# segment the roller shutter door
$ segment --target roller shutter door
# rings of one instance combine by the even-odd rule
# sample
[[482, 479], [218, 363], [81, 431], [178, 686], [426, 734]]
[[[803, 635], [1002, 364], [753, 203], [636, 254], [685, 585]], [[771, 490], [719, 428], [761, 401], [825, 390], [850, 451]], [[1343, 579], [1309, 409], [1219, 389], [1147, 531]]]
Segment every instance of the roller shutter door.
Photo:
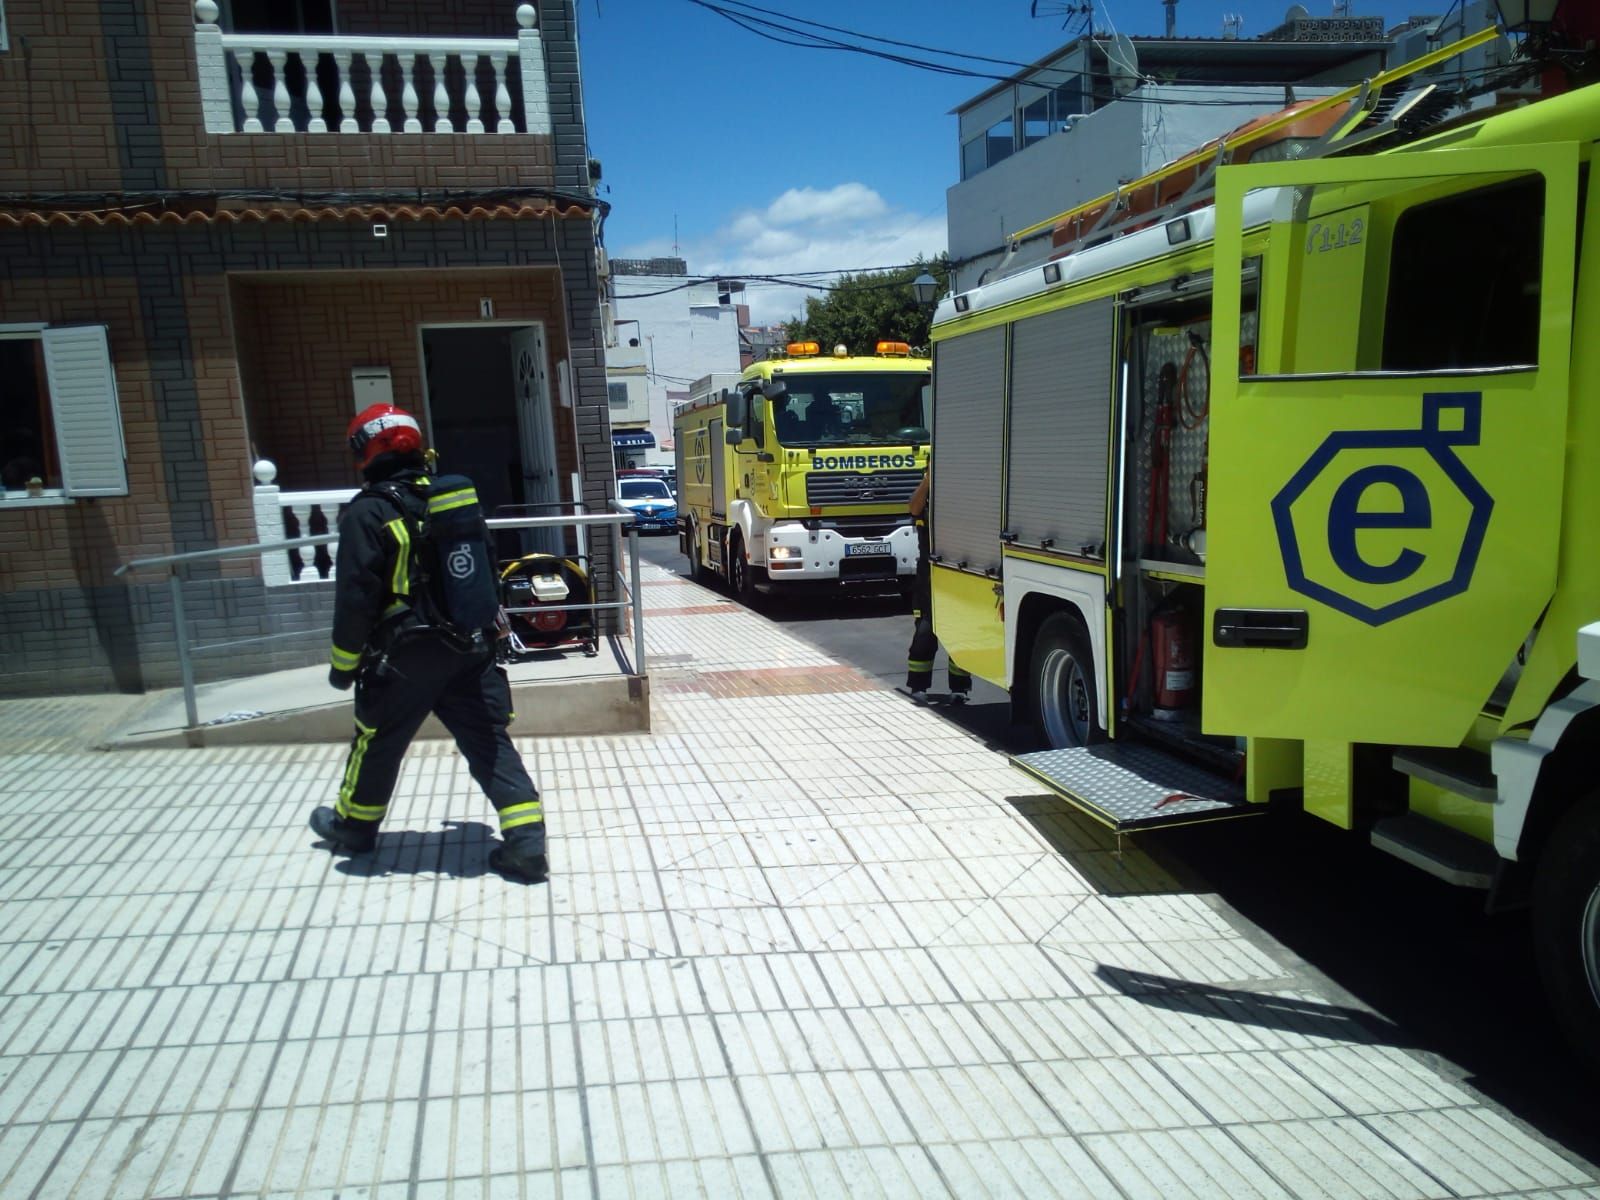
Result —
[[1054, 550], [1103, 558], [1106, 534], [1107, 478], [1113, 371], [1113, 303], [1110, 298], [1024, 319], [1013, 326], [1012, 345], [1007, 528], [1017, 536], [1017, 544], [1038, 547], [1048, 542]]
[[1001, 493], [1005, 328], [998, 327], [963, 335], [935, 345], [933, 455], [933, 553], [944, 561], [980, 572], [1000, 567]]

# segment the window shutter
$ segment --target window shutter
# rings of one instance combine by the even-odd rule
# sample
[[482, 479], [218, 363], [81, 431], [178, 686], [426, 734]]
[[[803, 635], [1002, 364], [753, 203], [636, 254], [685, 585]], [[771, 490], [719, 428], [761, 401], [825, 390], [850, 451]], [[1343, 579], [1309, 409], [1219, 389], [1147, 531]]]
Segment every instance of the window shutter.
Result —
[[49, 327], [42, 334], [64, 491], [68, 496], [117, 496], [129, 494], [120, 414], [105, 325]]

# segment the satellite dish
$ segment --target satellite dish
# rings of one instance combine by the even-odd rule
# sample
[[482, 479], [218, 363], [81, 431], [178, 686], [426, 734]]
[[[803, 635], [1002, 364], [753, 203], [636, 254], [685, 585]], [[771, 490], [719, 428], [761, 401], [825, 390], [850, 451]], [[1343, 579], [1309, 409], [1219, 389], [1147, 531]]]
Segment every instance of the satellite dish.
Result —
[[1114, 35], [1105, 46], [1113, 90], [1116, 95], [1121, 96], [1128, 94], [1140, 83], [1137, 54], [1132, 42], [1128, 37], [1119, 33]]
[[1291, 5], [1285, 14], [1285, 23], [1308, 20], [1311, 16], [1310, 12], [1304, 5], [1297, 3]]

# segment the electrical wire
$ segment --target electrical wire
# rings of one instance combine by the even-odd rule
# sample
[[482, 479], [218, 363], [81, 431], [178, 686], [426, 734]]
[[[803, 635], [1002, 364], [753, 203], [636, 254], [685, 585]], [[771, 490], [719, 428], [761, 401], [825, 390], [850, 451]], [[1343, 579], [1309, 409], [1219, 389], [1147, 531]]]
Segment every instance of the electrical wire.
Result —
[[[1049, 78], [1058, 83], [1074, 79], [1104, 81], [1104, 73], [1060, 67], [1046, 67], [878, 36], [810, 20], [740, 0], [686, 0], [766, 40], [801, 48], [832, 50], [860, 54], [936, 73], [1008, 83], [1016, 80], [1017, 70], [1033, 71], [1032, 81], [1044, 84]], [[806, 26], [859, 39], [940, 56], [1015, 68], [1006, 75], [893, 52], [808, 32], [794, 27]], [[1106, 96], [1107, 104], [1135, 99], [1143, 103], [1214, 107], [1243, 107], [1259, 103], [1253, 100], [1206, 100], [1171, 97]], [[1174, 78], [1162, 82], [1180, 86], [1282, 87], [1282, 80], [1260, 81]]]
[[[858, 277], [874, 275], [897, 274], [919, 268], [931, 271], [936, 267], [943, 271], [943, 263], [923, 261], [879, 267], [859, 267], [789, 272], [766, 275], [751, 275], [728, 272], [716, 275], [686, 277], [683, 282], [653, 291], [634, 293], [614, 293], [612, 299], [640, 299], [669, 294], [708, 283], [736, 280], [748, 286], [753, 284], [831, 292], [848, 285], [852, 290], [884, 290], [911, 286], [911, 279], [898, 279], [861, 283]], [[838, 276], [832, 283], [816, 282], [823, 276]]]

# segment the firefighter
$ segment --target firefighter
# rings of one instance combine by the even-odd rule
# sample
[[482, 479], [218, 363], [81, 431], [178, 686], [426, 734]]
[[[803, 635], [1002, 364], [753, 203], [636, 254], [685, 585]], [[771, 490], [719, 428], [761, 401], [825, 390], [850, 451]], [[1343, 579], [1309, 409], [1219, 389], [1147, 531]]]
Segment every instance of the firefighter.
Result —
[[[939, 644], [933, 628], [929, 560], [930, 547], [926, 516], [929, 492], [929, 476], [926, 471], [908, 504], [916, 527], [918, 542], [918, 558], [913, 594], [914, 633], [908, 651], [906, 688], [915, 701], [926, 701]], [[947, 674], [951, 703], [965, 703], [971, 688], [971, 676], [947, 657]]]
[[468, 761], [470, 772], [496, 809], [503, 841], [488, 855], [489, 866], [509, 880], [530, 883], [544, 882], [548, 868], [541, 800], [507, 732], [512, 715], [509, 682], [495, 660], [496, 628], [481, 629], [464, 641], [420, 620], [412, 592], [415, 554], [411, 532], [426, 514], [426, 500], [412, 489], [428, 482], [420, 426], [409, 413], [381, 403], [362, 411], [349, 426], [349, 445], [368, 485], [392, 480], [406, 485], [391, 494], [415, 499], [415, 509], [402, 516], [391, 496], [365, 489], [352, 500], [340, 518], [330, 685], [343, 691], [354, 686], [354, 735], [335, 806], [315, 808], [309, 825], [336, 852], [360, 854], [373, 850], [408, 745], [430, 712], [438, 716]]

